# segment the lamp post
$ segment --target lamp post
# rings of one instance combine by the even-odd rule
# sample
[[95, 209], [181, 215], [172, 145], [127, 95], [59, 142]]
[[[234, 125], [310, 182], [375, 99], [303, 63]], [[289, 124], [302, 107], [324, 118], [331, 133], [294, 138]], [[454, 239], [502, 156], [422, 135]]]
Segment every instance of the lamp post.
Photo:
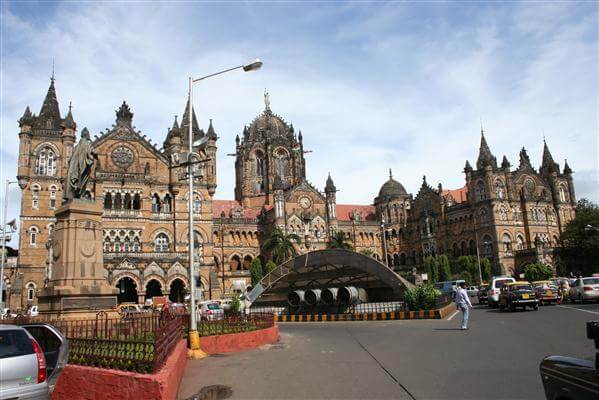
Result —
[[[0, 264], [0, 310], [4, 310], [4, 301], [2, 295], [5, 290], [4, 271], [5, 262], [6, 256], [6, 245], [7, 239], [10, 240], [10, 236], [15, 230], [15, 226], [13, 222], [7, 225], [6, 220], [7, 217], [8, 199], [9, 186], [14, 183], [18, 183], [15, 181], [9, 181], [7, 178], [5, 185], [4, 207], [1, 231], [2, 233], [2, 252]], [[12, 230], [8, 233], [6, 231], [8, 225]], [[6, 296], [8, 299], [8, 290], [6, 290]]]
[[193, 199], [193, 168], [194, 162], [192, 162], [194, 144], [199, 147], [206, 144], [207, 140], [198, 140], [198, 143], [193, 143], [193, 84], [197, 83], [208, 78], [223, 74], [234, 70], [241, 69], [246, 72], [257, 70], [262, 67], [262, 62], [257, 59], [249, 64], [242, 65], [224, 70], [195, 79], [190, 76], [188, 80], [188, 88], [189, 104], [188, 121], [189, 127], [188, 131], [189, 153], [187, 160], [188, 174], [188, 189], [189, 237], [188, 254], [190, 274], [190, 302], [191, 310], [189, 336], [190, 340], [190, 348], [188, 354], [190, 358], [200, 359], [207, 355], [200, 350], [200, 344], [199, 335], [197, 329], [197, 317], [195, 303], [195, 273], [194, 250]]

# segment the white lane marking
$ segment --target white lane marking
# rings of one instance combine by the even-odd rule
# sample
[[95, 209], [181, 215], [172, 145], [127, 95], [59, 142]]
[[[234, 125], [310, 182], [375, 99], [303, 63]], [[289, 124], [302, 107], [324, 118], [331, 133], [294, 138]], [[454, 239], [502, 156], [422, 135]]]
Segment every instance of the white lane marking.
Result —
[[578, 308], [574, 307], [561, 305], [557, 305], [557, 307], [565, 308], [570, 309], [576, 310], [589, 313], [595, 314], [599, 315], [599, 312], [592, 311]]
[[453, 317], [459, 313], [459, 311], [455, 311], [447, 320], [448, 321], [450, 321]]

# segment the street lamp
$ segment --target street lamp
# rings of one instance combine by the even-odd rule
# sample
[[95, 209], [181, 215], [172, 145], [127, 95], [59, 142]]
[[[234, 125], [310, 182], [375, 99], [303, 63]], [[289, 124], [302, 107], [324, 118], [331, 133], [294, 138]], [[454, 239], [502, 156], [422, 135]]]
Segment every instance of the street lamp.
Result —
[[193, 166], [192, 157], [194, 144], [198, 146], [203, 146], [207, 143], [207, 139], [202, 138], [195, 144], [193, 140], [193, 84], [211, 77], [226, 73], [234, 70], [241, 69], [246, 72], [254, 71], [261, 68], [262, 63], [258, 58], [253, 62], [224, 70], [195, 79], [190, 76], [189, 81], [188, 93], [189, 99], [188, 122], [189, 126], [188, 133], [189, 153], [187, 161], [188, 173], [188, 186], [189, 239], [188, 252], [190, 275], [190, 302], [191, 310], [189, 336], [190, 340], [190, 349], [188, 353], [188, 357], [197, 359], [205, 357], [207, 355], [200, 350], [200, 344], [199, 335], [197, 329], [197, 316], [195, 306], [195, 274], [194, 251], [193, 200]]
[[[6, 223], [8, 203], [8, 197], [9, 187], [11, 184], [18, 183], [15, 181], [9, 181], [7, 178], [5, 186], [4, 207], [3, 214], [2, 225], [0, 229], [2, 233], [2, 252], [0, 264], [0, 309], [4, 310], [4, 301], [2, 295], [5, 289], [4, 274], [4, 270], [6, 255], [6, 243], [10, 238], [11, 234], [16, 230], [16, 223], [13, 219], [9, 224]], [[7, 234], [7, 228], [10, 228], [10, 230]], [[6, 295], [8, 298], [8, 292], [6, 289]]]

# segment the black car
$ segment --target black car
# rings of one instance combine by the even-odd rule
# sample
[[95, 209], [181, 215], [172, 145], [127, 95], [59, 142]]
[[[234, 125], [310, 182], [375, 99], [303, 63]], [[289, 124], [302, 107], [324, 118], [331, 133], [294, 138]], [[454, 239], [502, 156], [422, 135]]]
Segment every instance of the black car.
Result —
[[[562, 356], [550, 356], [544, 359], [540, 365], [540, 372], [547, 400], [594, 400], [599, 399], [599, 352], [597, 352], [594, 361]], [[599, 350], [599, 321], [589, 321], [587, 324], [587, 338], [594, 340], [596, 350]]]
[[480, 287], [478, 293], [478, 303], [481, 304], [486, 304], [488, 299], [488, 294], [489, 286], [487, 285]]

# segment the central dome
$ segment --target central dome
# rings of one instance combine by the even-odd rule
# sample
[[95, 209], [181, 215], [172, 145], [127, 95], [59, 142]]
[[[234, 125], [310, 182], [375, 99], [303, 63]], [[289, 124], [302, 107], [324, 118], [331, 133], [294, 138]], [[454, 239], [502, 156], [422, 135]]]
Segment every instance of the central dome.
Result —
[[250, 134], [261, 131], [270, 131], [274, 135], [283, 135], [289, 132], [290, 128], [284, 120], [280, 117], [269, 110], [265, 110], [265, 111], [253, 120], [249, 127]]
[[375, 201], [377, 202], [385, 200], [389, 200], [407, 195], [406, 191], [402, 184], [392, 178], [391, 169], [390, 172], [389, 180], [384, 183], [381, 188], [378, 196]]

